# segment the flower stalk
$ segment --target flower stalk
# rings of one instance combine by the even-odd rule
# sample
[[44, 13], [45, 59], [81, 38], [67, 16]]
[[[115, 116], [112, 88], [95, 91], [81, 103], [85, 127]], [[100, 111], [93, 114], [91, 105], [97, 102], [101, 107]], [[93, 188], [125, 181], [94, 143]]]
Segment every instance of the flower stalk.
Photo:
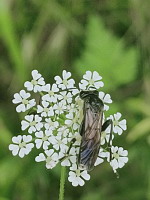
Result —
[[66, 167], [63, 167], [62, 165], [61, 170], [60, 183], [59, 197], [59, 200], [64, 200], [64, 194], [65, 188], [64, 190], [65, 186], [65, 182], [66, 172]]

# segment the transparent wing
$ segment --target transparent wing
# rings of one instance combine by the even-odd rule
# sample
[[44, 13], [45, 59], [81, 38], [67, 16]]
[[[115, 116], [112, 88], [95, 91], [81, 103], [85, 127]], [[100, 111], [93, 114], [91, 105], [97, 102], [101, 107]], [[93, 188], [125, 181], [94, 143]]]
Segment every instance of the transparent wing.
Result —
[[79, 164], [80, 166], [84, 166], [88, 171], [92, 170], [98, 154], [100, 146], [100, 136], [102, 120], [102, 112], [98, 111], [95, 111], [91, 105], [87, 103], [85, 105], [85, 110], [84, 117], [81, 129], [82, 140], [81, 143], [79, 155]]

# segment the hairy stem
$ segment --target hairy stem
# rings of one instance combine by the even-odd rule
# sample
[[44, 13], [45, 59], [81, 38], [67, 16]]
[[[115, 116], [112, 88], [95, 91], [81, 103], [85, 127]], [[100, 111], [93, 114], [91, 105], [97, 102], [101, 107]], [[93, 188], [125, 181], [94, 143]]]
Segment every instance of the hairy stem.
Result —
[[64, 193], [65, 179], [66, 171], [66, 167], [61, 166], [63, 167], [61, 167], [61, 172], [60, 183], [60, 187], [59, 196], [59, 200], [64, 200]]

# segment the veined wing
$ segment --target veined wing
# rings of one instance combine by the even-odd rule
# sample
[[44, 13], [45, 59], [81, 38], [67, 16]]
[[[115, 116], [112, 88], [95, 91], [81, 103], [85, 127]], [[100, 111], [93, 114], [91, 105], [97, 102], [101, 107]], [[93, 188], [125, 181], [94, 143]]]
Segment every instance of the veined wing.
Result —
[[84, 117], [81, 129], [82, 138], [79, 155], [79, 165], [85, 167], [87, 170], [91, 170], [94, 166], [99, 150], [100, 146], [100, 136], [102, 120], [102, 115], [103, 115], [102, 111], [97, 110], [97, 111], [88, 103], [86, 101], [85, 106], [85, 110]]

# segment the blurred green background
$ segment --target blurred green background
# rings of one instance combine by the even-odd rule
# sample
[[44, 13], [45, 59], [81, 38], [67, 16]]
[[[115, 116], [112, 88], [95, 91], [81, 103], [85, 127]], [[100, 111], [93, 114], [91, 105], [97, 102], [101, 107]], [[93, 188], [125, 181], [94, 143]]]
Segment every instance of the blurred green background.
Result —
[[119, 170], [120, 178], [116, 178], [108, 164], [103, 164], [95, 168], [91, 173], [91, 180], [87, 182], [84, 187], [73, 188], [70, 183], [66, 181], [65, 200], [72, 200], [76, 199], [83, 200], [150, 200], [150, 87], [150, 1], [132, 0], [46, 0], [0, 0], [0, 200], [53, 200], [58, 199], [60, 171], [59, 167], [52, 170], [46, 170], [44, 163], [35, 163], [34, 158], [37, 152], [33, 150], [30, 155], [22, 159], [17, 157], [13, 157], [9, 151], [8, 146], [11, 141], [11, 137], [20, 133], [20, 122], [22, 115], [15, 113], [15, 105], [12, 104], [13, 94], [19, 91], [23, 88], [23, 82], [30, 79], [30, 74], [32, 69], [37, 69], [45, 77], [46, 81], [52, 83], [55, 75], [60, 75], [63, 69], [65, 69], [72, 72], [74, 78], [78, 81], [86, 70], [97, 70], [103, 78], [105, 84], [104, 91], [110, 93], [114, 102], [111, 106], [108, 114], [112, 114], [119, 111], [128, 122], [128, 130], [116, 141], [115, 145], [122, 146], [129, 151], [129, 161], [123, 169]]

